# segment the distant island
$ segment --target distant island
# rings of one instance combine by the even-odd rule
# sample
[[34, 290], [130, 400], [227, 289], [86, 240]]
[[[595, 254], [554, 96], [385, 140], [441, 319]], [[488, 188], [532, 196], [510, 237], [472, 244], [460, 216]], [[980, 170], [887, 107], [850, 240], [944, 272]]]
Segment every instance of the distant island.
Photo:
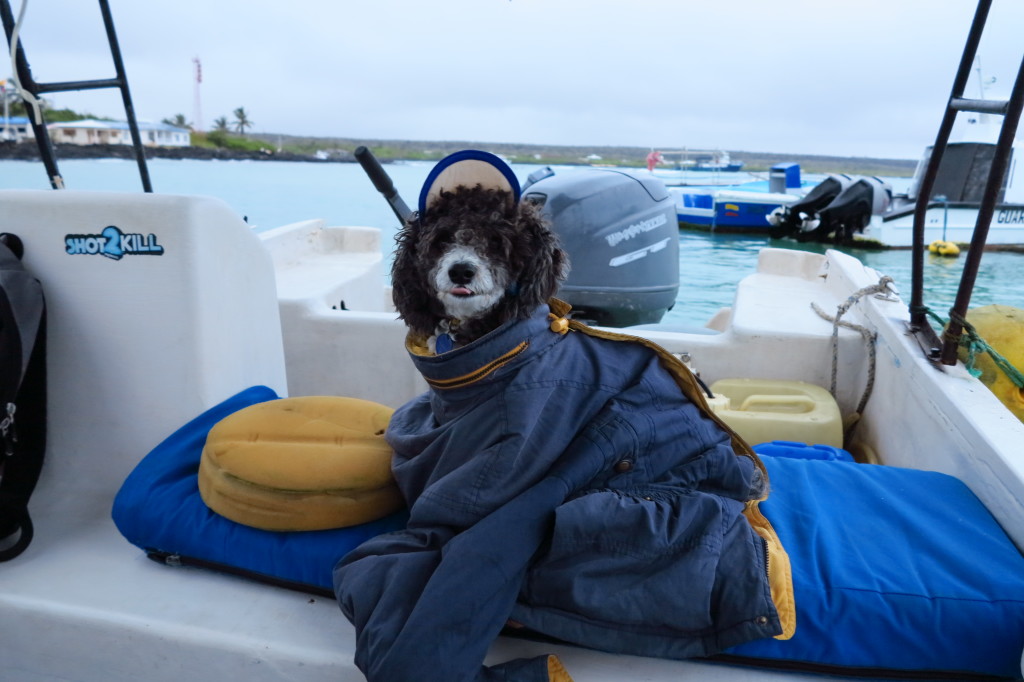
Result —
[[[514, 163], [565, 165], [608, 165], [634, 167], [644, 166], [649, 147], [590, 146], [562, 146], [470, 141], [418, 141], [296, 136], [270, 133], [249, 133], [244, 136], [232, 136], [228, 144], [212, 145], [202, 136], [193, 134], [193, 145], [185, 147], [145, 147], [146, 158], [270, 160], [329, 163], [354, 162], [353, 150], [364, 145], [383, 163], [402, 160], [437, 160], [454, 151], [469, 148], [483, 149], [502, 156]], [[797, 162], [806, 173], [844, 173], [862, 175], [911, 176], [918, 160], [848, 157], [727, 150], [733, 160], [744, 161], [744, 171], [766, 171], [776, 163]], [[132, 147], [124, 145], [81, 145], [61, 144], [54, 147], [58, 159], [105, 158], [134, 158]], [[18, 143], [0, 141], [0, 159], [32, 160], [39, 159], [38, 149], [32, 140]]]

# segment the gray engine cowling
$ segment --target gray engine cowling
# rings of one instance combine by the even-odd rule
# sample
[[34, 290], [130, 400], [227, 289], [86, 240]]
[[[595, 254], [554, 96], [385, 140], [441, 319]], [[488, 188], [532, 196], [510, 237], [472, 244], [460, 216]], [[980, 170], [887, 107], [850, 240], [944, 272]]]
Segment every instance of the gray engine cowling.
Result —
[[523, 191], [523, 199], [539, 203], [570, 258], [571, 271], [558, 296], [572, 305], [577, 317], [600, 325], [618, 327], [659, 322], [666, 311], [674, 305], [679, 286], [679, 240], [677, 219], [674, 205], [662, 181], [612, 169], [587, 169], [555, 174], [546, 169], [533, 174]]

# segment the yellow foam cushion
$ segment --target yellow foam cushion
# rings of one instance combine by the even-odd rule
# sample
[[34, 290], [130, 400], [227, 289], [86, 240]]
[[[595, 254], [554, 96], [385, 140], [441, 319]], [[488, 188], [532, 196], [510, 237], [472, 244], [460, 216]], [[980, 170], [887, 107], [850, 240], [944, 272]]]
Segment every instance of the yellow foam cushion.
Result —
[[209, 432], [200, 461], [198, 480], [200, 495], [210, 509], [238, 523], [273, 531], [318, 530], [356, 525], [381, 518], [400, 509], [404, 503], [390, 471], [392, 451], [383, 438], [393, 410], [377, 403], [352, 398], [315, 396], [274, 400], [246, 407], [218, 422]]

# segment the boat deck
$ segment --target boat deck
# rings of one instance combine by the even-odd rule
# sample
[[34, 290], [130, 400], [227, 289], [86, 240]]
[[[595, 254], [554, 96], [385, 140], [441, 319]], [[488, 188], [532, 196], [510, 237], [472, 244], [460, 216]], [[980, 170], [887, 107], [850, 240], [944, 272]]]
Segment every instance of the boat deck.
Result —
[[[43, 474], [30, 506], [36, 538], [24, 554], [0, 566], [0, 636], [4, 653], [4, 680], [110, 682], [246, 679], [251, 682], [362, 680], [353, 663], [355, 632], [332, 600], [200, 569], [158, 565], [120, 536], [109, 516], [114, 495], [131, 468], [157, 443], [193, 416], [247, 386], [263, 383], [290, 395], [350, 395], [396, 405], [423, 389], [402, 346], [404, 327], [375, 294], [367, 294], [367, 310], [337, 310], [330, 301], [340, 292], [355, 306], [354, 273], [380, 284], [384, 278], [367, 245], [348, 263], [330, 263], [358, 237], [310, 223], [276, 237], [292, 245], [274, 253], [223, 205], [172, 197], [95, 195], [5, 191], [0, 198], [0, 218], [13, 227], [36, 221], [43, 200], [53, 225], [37, 225], [26, 240], [26, 265], [45, 276], [50, 318], [50, 442]], [[730, 377], [797, 379], [828, 386], [832, 326], [809, 309], [812, 301], [831, 312], [854, 290], [876, 282], [879, 275], [850, 257], [768, 249], [761, 253], [758, 272], [741, 282], [733, 308], [717, 318], [718, 335], [641, 332], [674, 352], [688, 352], [707, 383]], [[873, 299], [849, 314], [852, 321], [889, 325], [879, 339], [880, 367], [911, 372], [909, 379], [881, 378], [862, 435], [877, 450], [890, 441], [905, 467], [927, 464], [963, 477], [1018, 541], [1024, 534], [1021, 510], [1023, 472], [1000, 453], [999, 443], [1020, 442], [1021, 423], [1001, 418], [992, 395], [955, 395], [909, 399], [899, 388], [936, 395], [933, 382], [944, 374], [911, 360], [899, 325], [907, 315], [901, 302]], [[634, 658], [502, 637], [491, 647], [488, 662], [555, 652], [578, 682], [687, 679], [764, 682], [793, 678], [790, 674], [701, 662]], [[155, 216], [136, 230], [156, 235], [168, 255], [164, 260], [69, 258], [59, 249], [65, 234], [89, 234], [98, 225], [129, 224], [141, 214]], [[859, 333], [840, 331], [839, 403], [846, 413], [861, 394], [866, 350]], [[975, 426], [929, 421], [927, 447], [911, 447], [910, 421], [957, 413], [937, 400], [968, 403], [988, 415]], [[287, 271], [319, 252], [325, 267]], [[115, 290], [119, 305], [99, 308], [92, 303]], [[977, 386], [961, 369], [956, 372], [967, 393]], [[921, 399], [937, 406], [928, 417], [917, 413]], [[110, 356], [118, 359], [117, 371], [99, 371]], [[977, 438], [978, 446], [964, 452], [962, 441]], [[214, 314], [197, 315], [200, 303]]]

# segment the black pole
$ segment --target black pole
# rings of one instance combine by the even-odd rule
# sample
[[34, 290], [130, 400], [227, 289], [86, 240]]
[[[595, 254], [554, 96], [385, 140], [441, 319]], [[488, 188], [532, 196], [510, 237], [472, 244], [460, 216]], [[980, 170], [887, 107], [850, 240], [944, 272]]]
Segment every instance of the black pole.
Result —
[[988, 176], [955, 302], [950, 311], [950, 321], [943, 336], [943, 346], [940, 361], [947, 366], [957, 362], [957, 351], [963, 327], [962, 322], [966, 315], [998, 196], [1003, 184], [1012, 151], [1012, 147], [1024, 104], [1024, 59], [1022, 59], [1006, 111]]
[[99, 2], [115, 68], [116, 78], [118, 82], [134, 147], [137, 162], [144, 191], [149, 193], [153, 191], [141, 138], [137, 123], [121, 54], [111, 14], [107, 0], [99, 0]]
[[961, 98], [966, 87], [991, 5], [991, 0], [980, 0], [971, 26], [946, 109], [918, 192], [913, 221], [912, 236], [912, 284], [910, 305], [911, 325], [919, 328], [928, 324], [923, 302], [924, 258], [925, 247], [924, 240], [926, 215], [937, 174], [956, 118], [957, 110], [952, 105], [953, 101]]
[[381, 193], [388, 202], [399, 221], [403, 223], [408, 220], [412, 212], [399, 195], [391, 179], [371, 151], [364, 146], [358, 146], [354, 152], [355, 157], [369, 177], [377, 191]]

